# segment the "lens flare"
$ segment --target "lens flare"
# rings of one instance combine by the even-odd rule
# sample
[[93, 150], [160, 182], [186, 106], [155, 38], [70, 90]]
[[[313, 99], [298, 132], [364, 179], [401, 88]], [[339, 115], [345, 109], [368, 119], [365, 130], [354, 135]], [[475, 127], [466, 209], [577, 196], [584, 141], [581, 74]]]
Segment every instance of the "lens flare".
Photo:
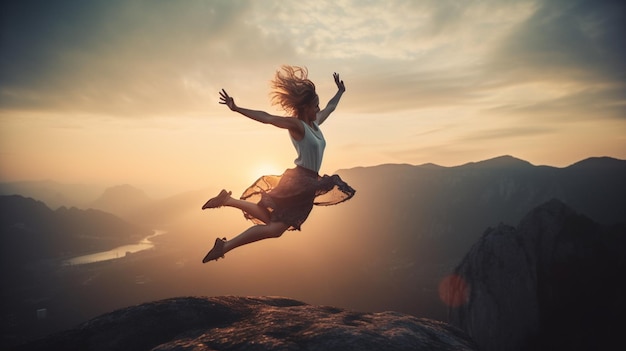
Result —
[[445, 277], [440, 281], [438, 289], [440, 300], [449, 307], [459, 307], [467, 302], [469, 298], [469, 287], [465, 280], [460, 276], [456, 274], [452, 274]]

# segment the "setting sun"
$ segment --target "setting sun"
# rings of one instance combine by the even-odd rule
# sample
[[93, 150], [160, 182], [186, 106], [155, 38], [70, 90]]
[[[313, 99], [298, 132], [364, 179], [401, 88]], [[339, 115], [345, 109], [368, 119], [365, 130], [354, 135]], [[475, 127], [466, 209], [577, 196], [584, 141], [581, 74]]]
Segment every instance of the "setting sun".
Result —
[[282, 174], [285, 170], [273, 164], [267, 163], [262, 163], [252, 169], [252, 178], [256, 179], [264, 175], [278, 175]]

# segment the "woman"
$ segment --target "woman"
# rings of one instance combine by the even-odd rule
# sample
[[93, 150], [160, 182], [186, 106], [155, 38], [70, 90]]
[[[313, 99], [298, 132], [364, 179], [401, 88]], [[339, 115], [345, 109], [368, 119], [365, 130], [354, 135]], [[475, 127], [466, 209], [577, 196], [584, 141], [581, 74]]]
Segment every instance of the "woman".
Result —
[[287, 130], [298, 156], [295, 161], [296, 167], [285, 171], [281, 176], [264, 176], [260, 178], [244, 192], [240, 199], [231, 198], [231, 192], [223, 190], [215, 197], [207, 201], [201, 209], [227, 206], [237, 208], [243, 211], [246, 218], [257, 224], [230, 240], [217, 238], [213, 247], [203, 259], [203, 263], [222, 257], [228, 252], [240, 246], [264, 239], [280, 237], [286, 230], [299, 230], [314, 205], [332, 205], [348, 200], [356, 192], [337, 175], [318, 175], [326, 142], [319, 127], [335, 109], [346, 87], [336, 72], [333, 75], [338, 91], [322, 111], [319, 107], [319, 98], [316, 93], [314, 83], [307, 78], [308, 71], [304, 68], [283, 65], [272, 81], [272, 103], [280, 105], [290, 117], [274, 116], [263, 111], [251, 110], [237, 106], [231, 96], [223, 89], [220, 93], [220, 103], [253, 120]]

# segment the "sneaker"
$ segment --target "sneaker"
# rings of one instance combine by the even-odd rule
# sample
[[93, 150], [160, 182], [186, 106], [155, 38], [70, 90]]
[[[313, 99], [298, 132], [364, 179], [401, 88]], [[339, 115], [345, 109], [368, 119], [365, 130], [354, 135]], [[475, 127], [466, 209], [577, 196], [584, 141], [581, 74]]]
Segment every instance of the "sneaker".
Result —
[[208, 262], [212, 260], [217, 260], [220, 258], [224, 258], [224, 245], [226, 242], [226, 238], [220, 239], [221, 238], [216, 238], [214, 246], [207, 254], [202, 261], [204, 263]]
[[217, 208], [223, 206], [228, 199], [229, 199], [232, 192], [228, 191], [227, 193], [227, 191], [223, 189], [218, 195], [213, 198], [209, 199], [202, 207], [203, 210], [209, 208]]

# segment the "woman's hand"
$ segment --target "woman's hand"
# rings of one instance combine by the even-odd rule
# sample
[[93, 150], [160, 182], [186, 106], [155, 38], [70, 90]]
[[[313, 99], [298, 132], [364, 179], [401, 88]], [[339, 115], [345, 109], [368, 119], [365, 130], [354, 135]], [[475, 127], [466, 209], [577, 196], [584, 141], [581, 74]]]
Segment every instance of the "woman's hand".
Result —
[[345, 92], [346, 89], [343, 81], [339, 79], [339, 74], [335, 72], [336, 73], [333, 73], [334, 80], [337, 86], [339, 91], [344, 92]]
[[232, 96], [231, 98], [223, 88], [222, 91], [219, 92], [220, 96], [220, 104], [224, 104], [230, 108], [230, 110], [235, 111], [237, 107]]

